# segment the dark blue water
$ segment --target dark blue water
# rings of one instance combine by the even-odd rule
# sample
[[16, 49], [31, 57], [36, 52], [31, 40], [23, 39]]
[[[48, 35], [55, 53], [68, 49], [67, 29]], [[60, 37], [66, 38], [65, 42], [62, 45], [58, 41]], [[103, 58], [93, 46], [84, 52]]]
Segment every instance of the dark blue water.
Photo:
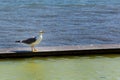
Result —
[[43, 36], [43, 41], [37, 46], [50, 46], [71, 45], [77, 45], [98, 44], [114, 44], [112, 43], [119, 44], [120, 42], [120, 1], [118, 0], [0, 0], [0, 48], [22, 47], [26, 47], [26, 45], [16, 44], [15, 41], [20, 39], [24, 39], [37, 35], [40, 30], [44, 30], [46, 32]]

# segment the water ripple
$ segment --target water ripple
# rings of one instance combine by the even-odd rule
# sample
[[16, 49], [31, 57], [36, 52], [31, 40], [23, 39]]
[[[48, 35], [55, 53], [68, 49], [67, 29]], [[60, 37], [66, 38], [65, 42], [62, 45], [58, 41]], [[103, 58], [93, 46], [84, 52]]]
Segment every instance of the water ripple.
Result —
[[120, 5], [119, 3], [115, 4], [117, 0], [113, 1], [109, 1], [109, 2], [105, 0], [99, 1], [98, 2], [94, 0], [93, 1], [77, 0], [76, 1], [70, 0], [70, 2], [66, 1], [58, 1], [52, 0], [52, 2], [44, 0], [45, 1], [35, 0], [18, 0], [14, 2], [11, 0], [12, 1], [1, 0], [0, 3], [0, 48], [19, 46], [23, 46], [24, 45], [15, 44], [14, 41], [17, 40], [26, 38], [37, 35], [40, 30], [44, 30], [46, 33], [44, 34], [44, 38], [41, 44], [37, 46], [43, 45], [42, 46], [68, 45], [72, 45], [91, 44], [109, 44], [114, 43], [118, 44], [120, 40], [119, 36], [120, 32], [119, 30], [120, 22], [119, 24], [120, 18], [120, 12], [119, 7], [120, 9]]

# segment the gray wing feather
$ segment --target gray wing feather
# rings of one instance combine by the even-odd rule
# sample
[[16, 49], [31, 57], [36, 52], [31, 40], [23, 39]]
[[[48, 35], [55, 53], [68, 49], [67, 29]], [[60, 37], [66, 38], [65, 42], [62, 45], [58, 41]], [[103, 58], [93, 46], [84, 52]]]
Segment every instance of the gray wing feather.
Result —
[[22, 40], [22, 43], [29, 44], [31, 44], [37, 40], [35, 36], [34, 38], [29, 38], [25, 40]]

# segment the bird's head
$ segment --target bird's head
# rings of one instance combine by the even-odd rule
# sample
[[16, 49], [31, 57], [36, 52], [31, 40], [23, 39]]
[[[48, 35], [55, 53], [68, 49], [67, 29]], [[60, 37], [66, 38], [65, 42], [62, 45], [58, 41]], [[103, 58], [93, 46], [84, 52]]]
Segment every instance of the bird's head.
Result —
[[45, 32], [43, 31], [38, 32], [41, 34], [42, 34]]

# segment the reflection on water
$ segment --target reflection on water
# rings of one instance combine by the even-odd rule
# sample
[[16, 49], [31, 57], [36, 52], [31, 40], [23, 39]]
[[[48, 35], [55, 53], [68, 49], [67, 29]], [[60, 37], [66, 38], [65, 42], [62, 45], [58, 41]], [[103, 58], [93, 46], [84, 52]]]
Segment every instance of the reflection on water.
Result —
[[65, 57], [46, 57], [34, 58], [16, 59], [1, 59], [0, 62], [0, 76], [1, 80], [119, 80], [120, 78], [120, 63], [119, 65], [120, 59], [120, 55], [105, 55], [103, 56], [98, 55], [94, 56], [83, 56]]

